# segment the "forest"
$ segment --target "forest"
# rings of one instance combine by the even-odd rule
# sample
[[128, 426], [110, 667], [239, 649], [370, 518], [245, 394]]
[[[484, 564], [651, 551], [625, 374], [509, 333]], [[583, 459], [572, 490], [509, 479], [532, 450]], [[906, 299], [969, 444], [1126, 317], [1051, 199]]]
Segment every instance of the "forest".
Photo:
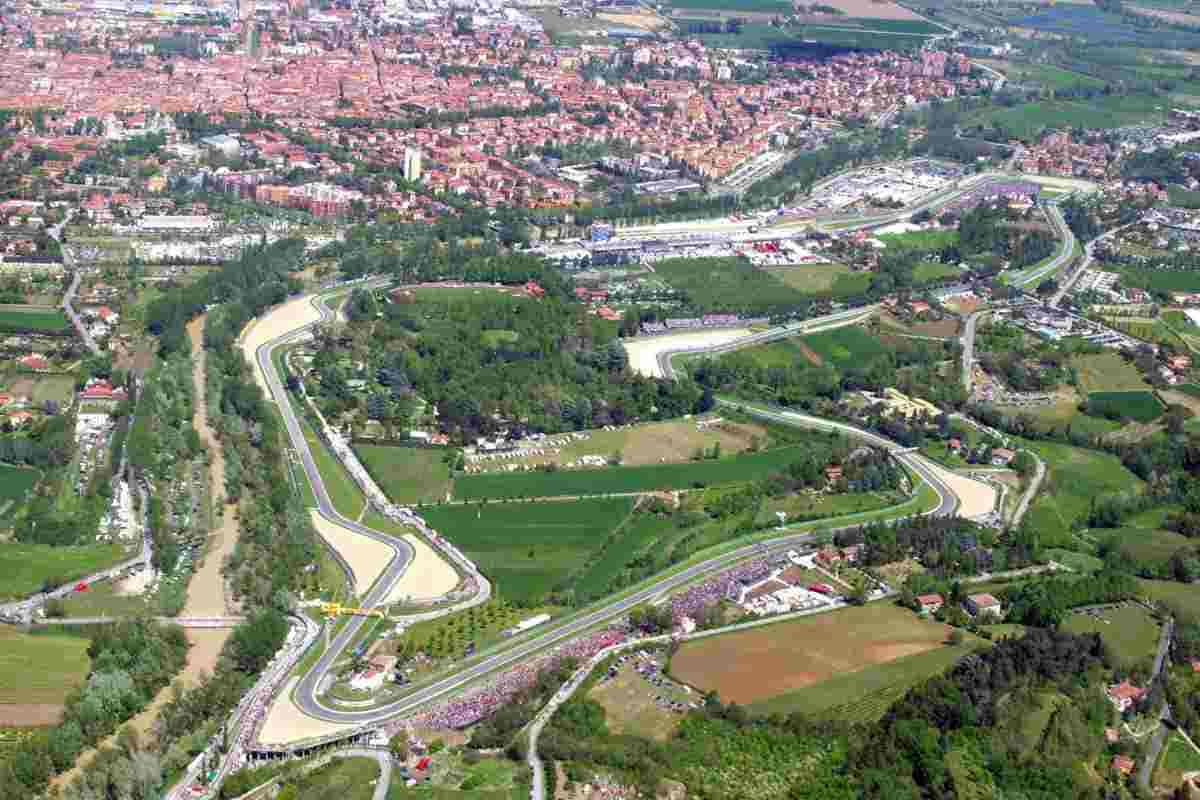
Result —
[[[321, 329], [315, 338], [312, 371], [305, 378], [306, 387], [329, 419], [353, 411], [360, 424], [368, 418], [405, 430], [418, 404], [437, 405], [440, 425], [459, 443], [520, 421], [531, 430], [551, 432], [621, 424], [633, 419], [669, 418], [699, 410], [701, 392], [689, 382], [666, 382], [643, 377], [629, 369], [627, 356], [616, 337], [616, 326], [587, 314], [582, 306], [566, 298], [560, 283], [536, 268], [530, 273], [545, 280], [545, 295], [538, 300], [489, 291], [402, 296], [400, 302], [380, 303], [362, 289], [352, 296], [347, 311], [353, 322], [345, 329]], [[351, 390], [351, 381], [366, 382], [360, 391]]]

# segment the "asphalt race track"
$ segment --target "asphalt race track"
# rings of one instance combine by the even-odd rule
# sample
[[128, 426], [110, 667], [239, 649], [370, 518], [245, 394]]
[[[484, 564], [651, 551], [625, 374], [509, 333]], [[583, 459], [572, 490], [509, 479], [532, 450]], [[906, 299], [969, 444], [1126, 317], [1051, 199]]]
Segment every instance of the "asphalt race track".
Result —
[[[512, 644], [472, 662], [451, 676], [438, 679], [387, 705], [355, 710], [334, 709], [323, 705], [317, 697], [332, 666], [368, 619], [353, 616], [311, 670], [298, 682], [293, 698], [304, 713], [325, 721], [363, 727], [415, 711], [482, 678], [530, 658], [709, 573], [718, 571], [746, 558], [780, 553], [815, 540], [816, 532], [794, 534], [744, 546], [661, 577], [646, 586], [573, 617], [536, 636]], [[309, 325], [263, 344], [255, 354], [283, 418], [293, 447], [298, 453], [317, 500], [319, 514], [354, 532], [388, 544], [395, 554], [387, 568], [363, 598], [362, 605], [369, 608], [381, 603], [412, 562], [412, 550], [407, 543], [361, 525], [336, 513], [278, 373], [274, 368], [271, 355], [276, 348], [307, 336]], [[952, 515], [958, 507], [958, 499], [918, 455], [900, 450], [896, 444], [880, 436], [844, 424], [787, 411], [754, 409], [750, 412], [798, 427], [837, 430], [889, 449], [936, 491], [940, 504], [929, 514]], [[769, 331], [754, 337], [755, 342], [846, 319], [848, 311], [796, 326], [789, 333]], [[464, 605], [483, 602], [490, 587], [485, 582], [483, 591]], [[319, 298], [313, 299], [325, 320], [332, 314]], [[448, 612], [444, 609], [422, 616], [441, 616]], [[855, 309], [852, 314], [861, 314], [866, 309]], [[855, 528], [854, 524], [833, 530]]]

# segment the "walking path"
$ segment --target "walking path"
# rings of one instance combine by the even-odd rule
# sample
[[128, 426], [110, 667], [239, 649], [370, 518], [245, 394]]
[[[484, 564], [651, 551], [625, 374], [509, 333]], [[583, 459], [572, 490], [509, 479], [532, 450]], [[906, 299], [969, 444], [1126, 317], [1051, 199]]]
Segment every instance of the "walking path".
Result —
[[[225, 503], [210, 534], [204, 558], [189, 583], [187, 601], [181, 615], [188, 617], [218, 617], [226, 615], [229, 604], [226, 594], [226, 583], [221, 571], [224, 562], [233, 552], [237, 542], [236, 503]], [[225, 466], [222, 449], [214, 430], [209, 426], [205, 380], [207, 356], [203, 346], [203, 329], [206, 316], [200, 316], [186, 327], [192, 348], [194, 397], [193, 423], [207, 452], [211, 495], [215, 498], [225, 494], [217, 488], [224, 487]]]
[[1044, 462], [1037, 454], [1027, 450], [1022, 450], [1035, 458], [1035, 475], [1026, 488], [1010, 521], [1011, 527], [1018, 527], [1030, 504], [1034, 498], [1044, 479], [1046, 471], [1046, 466]]

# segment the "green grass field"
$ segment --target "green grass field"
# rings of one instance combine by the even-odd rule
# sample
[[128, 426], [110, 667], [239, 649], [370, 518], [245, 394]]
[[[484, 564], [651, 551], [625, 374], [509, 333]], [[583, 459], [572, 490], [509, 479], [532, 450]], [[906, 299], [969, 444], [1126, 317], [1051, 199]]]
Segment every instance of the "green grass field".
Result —
[[1081, 127], [1086, 128], [1109, 129], [1144, 122], [1152, 122], [1163, 118], [1167, 104], [1163, 99], [1147, 96], [1132, 95], [1101, 98], [1084, 101], [1067, 101], [1049, 100], [1027, 103], [1009, 108], [991, 108], [971, 117], [970, 121], [988, 126], [998, 125], [1007, 136], [1029, 141], [1036, 137], [1045, 128]]
[[1100, 392], [1122, 392], [1145, 391], [1147, 386], [1136, 367], [1120, 355], [1113, 352], [1076, 356], [1070, 362], [1071, 368], [1075, 370], [1080, 392], [1085, 395]]
[[1171, 531], [1129, 527], [1125, 527], [1107, 531], [1092, 530], [1093, 535], [1106, 534], [1106, 538], [1117, 542], [1121, 551], [1136, 561], [1154, 563], [1166, 561], [1177, 551], [1191, 544], [1191, 540], [1180, 534]]
[[371, 800], [373, 793], [373, 783], [379, 776], [379, 765], [371, 758], [353, 757], [355, 758], [339, 758], [301, 777], [287, 780], [284, 785], [295, 789], [297, 798], [329, 798], [336, 797], [340, 800]]
[[1153, 601], [1161, 602], [1189, 609], [1195, 612], [1200, 612], [1200, 584], [1187, 584], [1171, 581], [1147, 580], [1139, 580], [1139, 585], [1146, 598]]
[[1194, 397], [1200, 398], [1200, 384], [1188, 383], [1175, 385], [1172, 389]]
[[682, 258], [666, 259], [655, 264], [655, 271], [658, 277], [674, 288], [684, 293], [694, 305], [705, 310], [753, 313], [765, 313], [772, 309], [802, 303], [806, 295], [788, 286], [771, 274], [755, 267], [744, 258]]
[[482, 331], [481, 337], [486, 345], [493, 348], [497, 348], [504, 344], [509, 344], [517, 342], [521, 336], [517, 332], [508, 330], [496, 329]]
[[1044, 550], [1046, 557], [1064, 565], [1081, 574], [1089, 574], [1099, 571], [1103, 566], [1103, 561], [1097, 557], [1080, 552], [1055, 548]]
[[429, 524], [453, 540], [495, 583], [499, 594], [517, 605], [528, 605], [538, 600], [584, 563], [630, 513], [632, 501], [629, 497], [541, 503], [490, 503], [482, 505], [443, 506], [427, 509], [422, 513]]
[[1037, 83], [1053, 89], [1083, 87], [1088, 88], [1103, 87], [1105, 82], [1091, 76], [1047, 64], [1031, 65], [1021, 65], [1013, 64], [1008, 73], [1009, 79], [1015, 81]]
[[1090, 392], [1087, 397], [1088, 414], [1113, 419], [1131, 419], [1138, 422], [1149, 422], [1161, 416], [1164, 410], [1163, 405], [1151, 391], [1124, 391], [1120, 392]]
[[913, 273], [913, 282], [919, 286], [960, 277], [963, 273], [957, 266], [933, 261], [922, 261], [915, 266]]
[[1200, 270], [1147, 269], [1127, 268], [1120, 268], [1122, 285], [1154, 291], [1181, 291], [1185, 292], [1200, 291]]
[[[331, 501], [338, 512], [351, 519], [357, 519], [366, 504], [365, 498], [353, 480], [330, 450], [326, 446], [307, 421], [301, 418], [300, 423], [317, 467], [320, 472]], [[299, 471], [299, 478], [304, 479], [303, 472]]]
[[926, 230], [901, 233], [880, 234], [878, 238], [890, 248], [927, 250], [940, 250], [959, 243], [959, 233], [955, 230]]
[[1025, 443], [1047, 463], [1047, 477], [1042, 488], [1029, 511], [1027, 519], [1041, 532], [1043, 546], [1055, 546], [1069, 541], [1071, 526], [1074, 520], [1087, 514], [1094, 496], [1110, 492], [1139, 490], [1143, 482], [1126, 469], [1114, 455], [1051, 442], [1039, 441]]
[[573, 582], [580, 597], [592, 597], [603, 593], [621, 573], [634, 554], [657, 541], [665, 523], [652, 516], [638, 516], [626, 522], [608, 543], [598, 559], [584, 570]]
[[61, 635], [26, 635], [6, 626], [0, 626], [0, 704], [61, 704], [70, 690], [84, 681], [90, 667], [86, 651], [90, 641], [84, 637]]
[[803, 337], [800, 341], [824, 361], [839, 366], [852, 363], [861, 363], [865, 359], [879, 355], [887, 351], [886, 346], [877, 338], [860, 326], [848, 326], [825, 332]]
[[35, 308], [0, 306], [0, 330], [17, 331], [24, 331], [53, 332], [65, 330], [69, 324], [62, 311], [54, 308]]
[[519, 787], [499, 790], [481, 790], [477, 789], [467, 790], [453, 789], [437, 786], [406, 787], [404, 781], [397, 779], [392, 780], [387, 800], [523, 800], [529, 796], [528, 788]]
[[747, 709], [753, 714], [787, 713], [799, 712], [809, 716], [864, 723], [875, 722], [912, 687], [930, 677], [945, 672], [961, 657], [984, 645], [984, 640], [969, 635], [963, 645], [942, 647], [833, 677], [812, 686], [751, 704]]
[[821, 295], [828, 294], [834, 297], [844, 297], [862, 294], [870, 284], [870, 273], [855, 272], [850, 266], [838, 263], [826, 263], [773, 269], [769, 270], [770, 274], [788, 286], [804, 293]]
[[687, 488], [753, 481], [764, 478], [793, 462], [801, 451], [799, 445], [753, 453], [749, 453], [713, 461], [588, 469], [562, 469], [552, 472], [536, 471], [516, 473], [463, 475], [455, 480], [454, 491], [457, 499], [468, 500], [515, 498], [582, 496]]
[[[13, 513], [40, 478], [41, 473], [36, 469], [0, 464], [0, 528], [7, 527], [4, 520], [11, 521]], [[8, 510], [4, 510], [8, 503], [12, 503]]]
[[1130, 666], [1155, 653], [1159, 637], [1159, 626], [1140, 605], [1101, 612], [1104, 621], [1098, 620], [1089, 615], [1077, 613], [1068, 616], [1061, 627], [1066, 631], [1077, 634], [1088, 633], [1098, 633], [1123, 665]]
[[11, 543], [0, 543], [0, 599], [11, 599], [23, 597], [40, 590], [47, 579], [56, 579], [56, 583], [66, 583], [105, 568], [122, 560], [124, 553], [120, 546], [113, 544], [104, 544], [75, 547], [57, 547]]
[[444, 499], [453, 484], [449, 468], [443, 461], [445, 451], [423, 448], [356, 444], [354, 450], [368, 471], [391, 501], [408, 505], [420, 502], [436, 502]]
[[113, 581], [105, 581], [92, 585], [86, 592], [74, 592], [63, 598], [63, 608], [66, 617], [121, 616], [134, 616], [152, 611], [157, 612], [157, 605], [152, 605], [144, 595], [119, 594]]

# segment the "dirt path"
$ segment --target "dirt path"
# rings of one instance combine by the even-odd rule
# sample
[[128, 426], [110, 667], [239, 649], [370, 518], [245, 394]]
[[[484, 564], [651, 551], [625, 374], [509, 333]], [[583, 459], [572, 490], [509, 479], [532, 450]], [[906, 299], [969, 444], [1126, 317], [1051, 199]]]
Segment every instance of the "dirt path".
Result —
[[[225, 504], [214, 531], [210, 533], [204, 560], [190, 581], [187, 601], [182, 616], [220, 616], [225, 614], [227, 603], [225, 582], [221, 572], [222, 563], [233, 552], [237, 539], [237, 527], [234, 504]], [[204, 372], [206, 364], [206, 354], [201, 343], [205, 317], [201, 316], [187, 326], [193, 357], [193, 380], [196, 400], [193, 423], [210, 456], [210, 486], [214, 497], [224, 495], [217, 489], [224, 486], [224, 463], [221, 447], [208, 423]]]

